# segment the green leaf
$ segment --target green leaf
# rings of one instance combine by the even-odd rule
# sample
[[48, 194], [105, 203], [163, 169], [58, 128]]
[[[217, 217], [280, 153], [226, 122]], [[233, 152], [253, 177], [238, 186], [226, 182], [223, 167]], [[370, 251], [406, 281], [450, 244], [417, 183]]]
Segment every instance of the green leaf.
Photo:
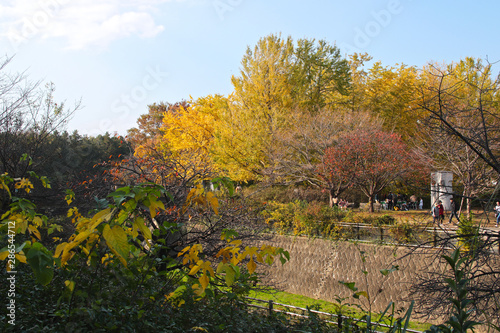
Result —
[[145, 225], [145, 220], [141, 217], [137, 217], [134, 221], [134, 226], [142, 233], [146, 240], [151, 240], [152, 237], [150, 229]]
[[221, 239], [224, 240], [228, 241], [228, 242], [239, 236], [238, 232], [232, 229], [224, 229], [221, 234]]
[[393, 272], [399, 270], [399, 266], [397, 264], [396, 266], [393, 266], [389, 269], [383, 269], [379, 271], [385, 276], [389, 275], [388, 274]]
[[40, 284], [45, 285], [49, 284], [54, 276], [53, 267], [54, 262], [52, 256], [46, 248], [42, 244], [37, 242], [32, 245], [26, 256], [27, 261], [34, 273], [36, 279]]
[[108, 246], [112, 252], [118, 255], [124, 260], [120, 261], [126, 265], [126, 260], [129, 256], [130, 248], [128, 242], [127, 235], [123, 228], [117, 225], [112, 228], [111, 229], [107, 223], [103, 230], [103, 235], [106, 242]]
[[347, 282], [339, 281], [339, 283], [345, 286], [351, 290], [352, 291], [356, 292], [359, 289], [355, 287], [355, 282]]
[[353, 296], [355, 299], [359, 299], [360, 296], [364, 296], [365, 298], [369, 300], [369, 297], [366, 291], [360, 291], [355, 293], [354, 292]]

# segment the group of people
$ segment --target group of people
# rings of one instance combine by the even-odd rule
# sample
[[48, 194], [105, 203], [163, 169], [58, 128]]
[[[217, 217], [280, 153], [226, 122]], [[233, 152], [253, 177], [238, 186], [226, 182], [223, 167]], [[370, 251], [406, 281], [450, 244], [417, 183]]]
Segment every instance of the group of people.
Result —
[[342, 210], [346, 210], [349, 204], [349, 202], [347, 200], [341, 199], [338, 202], [338, 207]]
[[403, 210], [416, 209], [423, 210], [423, 198], [418, 198], [413, 194], [408, 200], [407, 196], [401, 194], [397, 194], [389, 193], [385, 198], [385, 205], [384, 209], [393, 210]]
[[[437, 223], [439, 225], [443, 223], [444, 221], [444, 207], [441, 200], [438, 200], [434, 205], [431, 212], [433, 217], [433, 223]], [[460, 220], [457, 214], [457, 207], [453, 198], [450, 198], [450, 214], [448, 223], [451, 224], [454, 216], [457, 220], [460, 224]]]

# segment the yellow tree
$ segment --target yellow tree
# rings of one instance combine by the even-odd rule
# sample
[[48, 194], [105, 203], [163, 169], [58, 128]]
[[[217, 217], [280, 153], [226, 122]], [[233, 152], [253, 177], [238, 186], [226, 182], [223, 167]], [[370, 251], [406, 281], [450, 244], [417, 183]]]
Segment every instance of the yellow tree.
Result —
[[249, 48], [242, 60], [242, 68], [239, 76], [232, 76], [234, 92], [229, 98], [228, 108], [222, 113], [215, 137], [217, 143], [214, 150], [218, 163], [227, 167], [236, 180], [258, 180], [275, 177], [279, 162], [275, 159], [285, 151], [280, 137], [283, 131], [295, 131], [290, 115], [297, 110], [306, 113], [316, 112], [331, 102], [335, 94], [347, 92], [349, 69], [345, 60], [341, 59], [339, 50], [325, 42], [303, 39], [298, 41], [296, 47], [291, 37], [283, 38], [274, 34], [261, 39], [253, 49]]
[[215, 123], [218, 121], [220, 111], [227, 108], [227, 99], [220, 95], [210, 95], [189, 102], [189, 107], [180, 107], [175, 113], [169, 112], [165, 112], [163, 116], [161, 129], [163, 133], [162, 140], [162, 144], [168, 147], [172, 152], [181, 152], [185, 150], [197, 150], [202, 151], [208, 154], [211, 145], [213, 141]]
[[385, 129], [390, 131], [394, 130], [402, 135], [403, 139], [407, 139], [413, 135], [417, 127], [417, 121], [421, 116], [416, 105], [416, 96], [419, 80], [417, 69], [413, 67], [409, 67], [403, 64], [393, 67], [383, 67], [380, 62], [376, 62], [369, 70], [366, 81], [365, 98], [365, 108], [383, 119]]
[[420, 145], [434, 160], [434, 168], [452, 170], [458, 183], [463, 186], [463, 197], [467, 205], [467, 212], [470, 212], [471, 199], [491, 190], [487, 187], [496, 184], [500, 170], [500, 118], [499, 101], [500, 79], [492, 74], [492, 65], [473, 58], [467, 58], [459, 62], [446, 65], [430, 64], [424, 67], [422, 78], [425, 83], [419, 93], [419, 106], [426, 116], [422, 123]]
[[127, 138], [138, 155], [145, 156], [150, 155], [158, 143], [162, 135], [162, 131], [161, 129], [163, 122], [164, 113], [176, 113], [181, 108], [186, 108], [190, 105], [185, 101], [184, 101], [173, 104], [162, 102], [158, 104], [155, 103], [148, 106], [148, 113], [140, 116], [137, 121], [137, 127], [129, 129], [127, 132]]

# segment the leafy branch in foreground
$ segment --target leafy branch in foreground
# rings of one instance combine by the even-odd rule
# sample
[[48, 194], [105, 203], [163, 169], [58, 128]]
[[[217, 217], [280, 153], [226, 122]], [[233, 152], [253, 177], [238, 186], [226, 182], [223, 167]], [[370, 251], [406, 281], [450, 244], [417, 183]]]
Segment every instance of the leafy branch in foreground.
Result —
[[433, 326], [425, 332], [466, 332], [469, 330], [473, 330], [475, 326], [479, 325], [480, 323], [468, 319], [471, 317], [471, 309], [467, 309], [472, 302], [473, 301], [467, 298], [467, 286], [470, 281], [466, 278], [465, 267], [461, 268], [467, 259], [465, 256], [460, 259], [460, 249], [456, 249], [450, 256], [443, 256], [453, 271], [453, 278], [446, 278], [444, 279], [449, 288], [453, 291], [453, 297], [448, 299], [452, 304], [453, 308], [452, 312], [448, 320], [443, 324], [437, 326]]

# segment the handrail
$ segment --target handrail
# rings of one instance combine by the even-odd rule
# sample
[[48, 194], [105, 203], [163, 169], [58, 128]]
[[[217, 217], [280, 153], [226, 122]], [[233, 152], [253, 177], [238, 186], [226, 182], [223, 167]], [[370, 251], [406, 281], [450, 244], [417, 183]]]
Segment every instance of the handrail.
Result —
[[[307, 315], [291, 312], [274, 308], [273, 305], [277, 305], [293, 309], [301, 310], [305, 312], [308, 311], [319, 314], [328, 316], [345, 318], [346, 319], [353, 319], [347, 316], [330, 313], [304, 308], [286, 304], [275, 302], [272, 300], [264, 300], [245, 296], [244, 298], [250, 300], [256, 301], [269, 304], [268, 307], [261, 306], [253, 304], [246, 304], [246, 306], [253, 307], [275, 312], [278, 312], [293, 316], [297, 316], [307, 318]], [[389, 328], [392, 326], [382, 323], [377, 323], [373, 326], [379, 326]], [[413, 330], [411, 329], [407, 329], [406, 332], [418, 333], [422, 333], [422, 331]], [[330, 321], [325, 319], [324, 321], [333, 324], [337, 324], [337, 322]], [[358, 319], [359, 322], [367, 323], [366, 320]]]

